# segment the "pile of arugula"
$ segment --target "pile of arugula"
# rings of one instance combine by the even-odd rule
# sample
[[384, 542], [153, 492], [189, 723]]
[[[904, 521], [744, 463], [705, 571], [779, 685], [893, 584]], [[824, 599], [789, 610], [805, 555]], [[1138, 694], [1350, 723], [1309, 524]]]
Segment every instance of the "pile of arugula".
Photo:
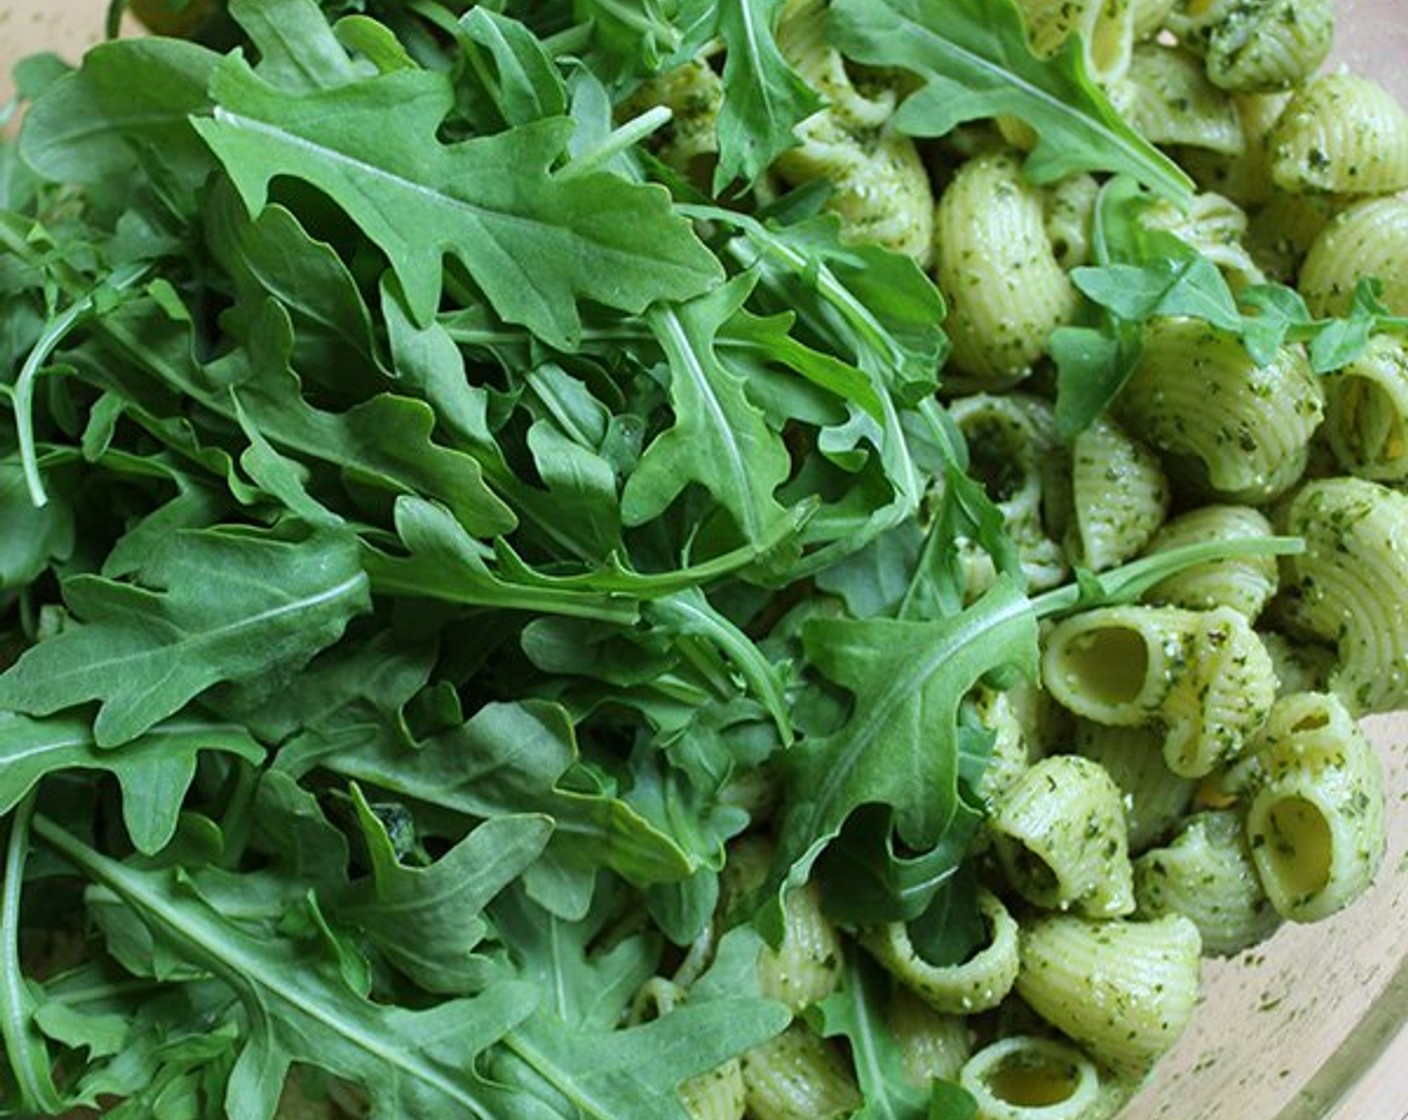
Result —
[[[989, 742], [963, 703], [976, 682], [1033, 670], [1038, 617], [1137, 593], [1210, 549], [1165, 555], [1033, 600], [1022, 590], [1011, 546], [935, 393], [945, 349], [940, 294], [908, 259], [843, 242], [811, 190], [757, 208], [750, 187], [820, 100], [787, 66], [772, 39], [781, 0], [515, 0], [473, 7], [448, 0], [231, 0], [196, 42], [151, 38], [104, 43], [72, 70], [50, 55], [28, 59], [15, 74], [28, 108], [18, 140], [0, 143], [0, 806], [6, 815], [0, 953], [4, 1107], [30, 1116], [103, 1103], [111, 1117], [274, 1116], [293, 1067], [301, 1094], [362, 1095], [376, 1117], [682, 1118], [673, 1088], [782, 1030], [787, 1011], [755, 995], [754, 960], [786, 886], [817, 872], [836, 915], [928, 919], [933, 953], [963, 954], [934, 916], [971, 909], [971, 883], [955, 875], [982, 811], [973, 791]], [[1079, 169], [1124, 175], [1177, 202], [1191, 191], [1184, 174], [1123, 124], [1086, 77], [1074, 48], [1040, 61], [1027, 50], [1015, 6], [984, 0], [835, 0], [830, 35], [850, 57], [914, 75], [895, 126], [922, 137], [1001, 112], [1023, 116], [1040, 135], [1027, 169], [1043, 182]], [[618, 123], [612, 113], [637, 81], [722, 41], [724, 98], [712, 197], [673, 176], [639, 145], [664, 114]], [[753, 825], [775, 831], [776, 873], [681, 1007], [627, 1026], [632, 997], [712, 920], [726, 841]], [[856, 958], [816, 1025], [850, 1040], [872, 1117], [963, 1116], [961, 1092], [904, 1086], [878, 1010], [884, 985]], [[956, 542], [988, 550], [1001, 574], [987, 595], [965, 605]], [[745, 792], [760, 773], [782, 793], [766, 817]], [[1117, 338], [1136, 311], [1114, 306], [1099, 338]], [[1117, 385], [1083, 405], [1087, 421]]]

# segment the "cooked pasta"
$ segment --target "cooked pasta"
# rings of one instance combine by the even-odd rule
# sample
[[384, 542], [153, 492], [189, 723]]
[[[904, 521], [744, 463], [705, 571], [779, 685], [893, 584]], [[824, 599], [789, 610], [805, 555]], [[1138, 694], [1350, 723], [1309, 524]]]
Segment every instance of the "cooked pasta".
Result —
[[1075, 437], [1071, 450], [1071, 480], [1074, 515], [1067, 548], [1074, 561], [1095, 571], [1111, 568], [1141, 552], [1166, 516], [1169, 503], [1168, 484], [1156, 455], [1147, 447], [1130, 436], [1114, 421], [1101, 417]]
[[939, 1013], [903, 985], [896, 985], [886, 1011], [886, 1023], [902, 1052], [906, 1079], [915, 1086], [927, 1086], [934, 1078], [954, 1082], [973, 1051], [972, 1033], [967, 1020], [960, 1016]]
[[1202, 148], [1228, 156], [1242, 152], [1246, 145], [1236, 110], [1228, 95], [1210, 82], [1199, 59], [1184, 48], [1153, 42], [1135, 46], [1127, 72], [1110, 90], [1112, 100], [1143, 135], [1157, 143]]
[[1018, 969], [1017, 924], [997, 896], [987, 891], [979, 891], [978, 904], [988, 931], [988, 943], [961, 964], [941, 966], [928, 963], [913, 947], [906, 925], [902, 922], [893, 922], [861, 932], [859, 941], [896, 980], [937, 1011], [949, 1014], [973, 1014], [994, 1008], [1010, 991]]
[[[1208, 610], [1218, 606], [1227, 606], [1255, 621], [1280, 586], [1277, 561], [1272, 556], [1243, 556], [1224, 558], [1189, 567], [1157, 583], [1144, 596], [1145, 602], [1170, 605], [1192, 610]], [[1198, 507], [1163, 524], [1149, 544], [1147, 554], [1213, 540], [1267, 538], [1275, 533], [1268, 517], [1252, 507], [1220, 504]]]
[[1355, 478], [1330, 478], [1307, 483], [1290, 501], [1284, 516], [1285, 531], [1305, 538], [1305, 551], [1283, 559], [1285, 574], [1284, 614], [1289, 624], [1315, 639], [1335, 645], [1338, 663], [1329, 685], [1356, 714], [1396, 709], [1408, 703], [1408, 496], [1377, 483]]
[[1152, 918], [1178, 913], [1190, 919], [1198, 928], [1205, 955], [1230, 956], [1264, 940], [1272, 934], [1281, 921], [1262, 887], [1245, 835], [1242, 814], [1235, 809], [1199, 813], [1186, 820], [1177, 836], [1166, 846], [1149, 851], [1134, 861], [1134, 878], [1138, 917]]
[[1326, 413], [1323, 431], [1340, 467], [1354, 476], [1393, 484], [1408, 479], [1408, 351], [1400, 340], [1386, 334], [1372, 339], [1363, 355], [1332, 374], [1326, 380]]
[[1129, 0], [1016, 0], [1023, 11], [1033, 48], [1042, 55], [1052, 53], [1074, 35], [1078, 35], [1087, 71], [1096, 82], [1107, 83], [1120, 77], [1128, 66], [1135, 35], [1133, 6]]
[[1055, 1039], [1034, 1035], [1014, 1035], [995, 1041], [973, 1055], [964, 1066], [958, 1081], [976, 1101], [979, 1120], [1085, 1120], [1099, 1101], [1099, 1073], [1089, 1058], [1075, 1047]]
[[1408, 115], [1381, 85], [1348, 72], [1321, 76], [1299, 90], [1282, 112], [1269, 137], [1272, 178], [1280, 188], [1294, 192], [1321, 191], [1363, 195], [1384, 194], [1408, 187]]
[[1028, 901], [1047, 908], [1071, 909], [1086, 915], [1108, 917], [1130, 913], [1134, 905], [1125, 818], [1120, 789], [1097, 763], [1076, 755], [1052, 755], [1037, 762], [1014, 784], [990, 821], [995, 854], [1009, 884]]
[[1130, 853], [1139, 853], [1170, 834], [1187, 812], [1197, 788], [1197, 781], [1172, 773], [1163, 759], [1163, 732], [1152, 727], [1108, 726], [1081, 719], [1075, 729], [1074, 744], [1076, 752], [1102, 766], [1121, 790]]
[[1327, 222], [1311, 244], [1302, 265], [1298, 285], [1312, 313], [1318, 316], [1343, 315], [1349, 311], [1355, 287], [1361, 278], [1373, 277], [1382, 283], [1381, 302], [1395, 315], [1408, 315], [1408, 199], [1394, 196], [1363, 201], [1342, 211]]
[[1329, 54], [1333, 36], [1333, 0], [1213, 0], [1209, 3], [1189, 4], [1182, 10], [1193, 15], [1172, 22], [1175, 28], [1184, 33], [1187, 41], [1203, 44], [1207, 75], [1219, 88], [1245, 92], [1264, 92], [1287, 89], [1312, 75]]
[[1291, 487], [1303, 469], [1310, 440], [1321, 419], [1323, 391], [1298, 348], [1282, 347], [1272, 362], [1259, 367], [1236, 339], [1194, 319], [1162, 318], [1146, 326], [1142, 355], [1120, 402], [1120, 415], [1133, 433], [1184, 464], [1190, 481], [1217, 497], [1252, 504], [1263, 504]]
[[1041, 1017], [1081, 1045], [1091, 1056], [1118, 1072], [1139, 1074], [1172, 1045], [1192, 1015], [1197, 1000], [1201, 943], [1196, 924], [1178, 914], [1147, 921], [1098, 920], [1063, 914], [1042, 915], [1022, 928], [1021, 963], [1015, 990]]
[[885, 126], [896, 101], [893, 91], [883, 88], [872, 95], [855, 87], [840, 55], [825, 39], [825, 0], [788, 0], [778, 27], [776, 43], [790, 64], [827, 100], [827, 108], [796, 126], [801, 145], [782, 154], [773, 167], [789, 183], [800, 184], [823, 178], [832, 186], [825, 206], [840, 217], [845, 237], [886, 246], [927, 266], [932, 252], [934, 203], [928, 175], [912, 139]]
[[1382, 860], [1386, 840], [1383, 777], [1378, 757], [1344, 704], [1331, 693], [1296, 693], [1281, 698], [1273, 710], [1251, 779], [1254, 792], [1247, 810], [1246, 828], [1252, 856], [1268, 898], [1280, 915], [1296, 922], [1321, 920], [1343, 908], [1369, 886]]
[[747, 1115], [755, 1120], [824, 1120], [848, 1116], [863, 1103], [847, 1059], [833, 1042], [824, 1039], [802, 1021], [795, 1021], [780, 1034], [745, 1053], [741, 1060]]
[[1045, 351], [1050, 331], [1071, 319], [1076, 309], [1076, 291], [1057, 261], [1045, 228], [1042, 194], [1021, 177], [1018, 160], [1009, 153], [980, 156], [962, 165], [941, 195], [935, 217], [935, 273], [950, 308], [946, 324], [952, 341], [952, 363], [978, 386], [1007, 385], [1026, 377]]

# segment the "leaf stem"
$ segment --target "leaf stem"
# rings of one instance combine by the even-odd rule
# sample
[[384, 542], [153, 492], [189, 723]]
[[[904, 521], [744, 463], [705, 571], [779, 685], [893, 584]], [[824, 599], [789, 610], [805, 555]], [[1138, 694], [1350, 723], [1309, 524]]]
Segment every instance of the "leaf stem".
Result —
[[1032, 598], [1031, 606], [1039, 618], [1051, 617], [1076, 609], [1129, 602], [1165, 579], [1190, 567], [1209, 562], [1240, 557], [1292, 555], [1304, 551], [1304, 540], [1299, 537], [1275, 536], [1211, 541], [1185, 545], [1148, 555], [1104, 573], [1089, 574], [1089, 578], [1052, 589]]
[[24, 866], [27, 858], [36, 791], [32, 789], [18, 805], [11, 820], [5, 855], [3, 889], [0, 895], [0, 1005], [4, 1009], [0, 1027], [8, 1060], [24, 1107], [47, 1114], [61, 1112], [65, 1105], [47, 1073], [48, 1057], [37, 1051], [33, 1044], [29, 1008], [31, 999], [26, 988], [19, 955], [19, 928]]
[[573, 180], [600, 169], [617, 155], [627, 150], [667, 123], [673, 116], [668, 106], [658, 105], [630, 120], [613, 131], [598, 144], [576, 155], [556, 173], [555, 178], [560, 182]]
[[38, 376], [45, 362], [66, 336], [94, 306], [93, 297], [89, 295], [79, 299], [50, 321], [25, 360], [13, 386], [12, 397], [22, 468], [31, 502], [37, 508], [43, 508], [49, 501], [38, 466], [33, 421], [33, 395]]

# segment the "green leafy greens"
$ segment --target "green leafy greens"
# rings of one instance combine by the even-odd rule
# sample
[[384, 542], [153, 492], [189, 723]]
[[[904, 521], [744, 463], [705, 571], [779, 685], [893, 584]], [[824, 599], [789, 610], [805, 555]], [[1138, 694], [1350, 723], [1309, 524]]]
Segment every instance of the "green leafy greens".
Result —
[[[975, 888], [960, 868], [985, 809], [975, 790], [992, 744], [964, 704], [973, 688], [1033, 672], [1040, 619], [1136, 594], [1173, 570], [1225, 554], [1292, 549], [1283, 539], [1184, 548], [1032, 598], [1014, 545], [937, 393], [948, 348], [940, 292], [913, 260], [849, 238], [815, 187], [777, 196], [767, 171], [829, 95], [804, 83], [777, 44], [781, 1], [236, 0], [190, 7], [198, 35], [105, 42], [70, 70], [49, 59], [23, 69], [24, 127], [0, 143], [0, 796], [6, 842], [0, 945], [5, 1114], [48, 1115], [101, 1104], [115, 1117], [324, 1115], [649, 1120], [687, 1115], [677, 1091], [784, 1030], [792, 1014], [760, 993], [756, 965], [785, 891], [814, 871], [838, 920], [956, 920], [928, 943], [960, 956], [972, 927]], [[1173, 200], [1189, 192], [1182, 174], [1119, 119], [1071, 50], [1036, 58], [1010, 0], [835, 0], [828, 30], [838, 50], [906, 87], [894, 125], [923, 138], [979, 117], [1014, 113], [1038, 133], [1026, 170], [1042, 182], [1079, 169], [1120, 173]], [[1198, 313], [1259, 349], [1307, 340], [1319, 366], [1343, 361], [1369, 329], [1396, 326], [1364, 289], [1347, 324], [1318, 323], [1277, 290], [1242, 293], [1245, 315], [1195, 255], [1133, 225], [1123, 195], [1106, 203], [1100, 266], [1076, 275], [1101, 322], [1057, 336], [1063, 415], [1077, 427], [1115, 393], [1149, 314]], [[841, 991], [807, 1012], [813, 1028], [848, 1045], [870, 1117], [965, 1117], [973, 1103], [955, 1086], [902, 1087], [876, 972], [852, 952]], [[617, 114], [641, 83], [705, 51], [722, 51], [716, 161], [692, 178], [650, 154], [667, 110]], [[774, 829], [778, 856], [762, 887], [715, 930], [731, 840], [756, 828]], [[646, 1016], [639, 993], [652, 978], [680, 979], [678, 1005]], [[961, 557], [990, 560], [990, 587], [971, 595]]]

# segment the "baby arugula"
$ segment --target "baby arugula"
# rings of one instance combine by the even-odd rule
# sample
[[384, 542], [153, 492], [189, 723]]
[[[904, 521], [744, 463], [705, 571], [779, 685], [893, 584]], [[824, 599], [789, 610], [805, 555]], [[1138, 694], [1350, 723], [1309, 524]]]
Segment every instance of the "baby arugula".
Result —
[[[6, 816], [0, 955], [3, 1108], [31, 1116], [101, 1103], [115, 1116], [274, 1116], [301, 1094], [350, 1101], [374, 1117], [683, 1118], [675, 1089], [782, 1030], [789, 1013], [757, 994], [758, 929], [775, 937], [782, 890], [815, 869], [840, 920], [908, 919], [933, 954], [961, 956], [975, 912], [973, 878], [960, 869], [984, 808], [974, 791], [991, 746], [964, 697], [1032, 669], [1040, 619], [1133, 595], [1173, 570], [1223, 554], [1295, 547], [1282, 539], [1178, 549], [1032, 599], [1022, 588], [1015, 551], [937, 394], [947, 350], [940, 293], [912, 260], [844, 239], [815, 187], [763, 202], [761, 175], [823, 98], [793, 73], [774, 39], [781, 0], [510, 0], [487, 6], [437, 0], [229, 0], [199, 43], [153, 38], [105, 42], [71, 70], [47, 59], [18, 74], [28, 109], [18, 139], [0, 145], [0, 701], [0, 809]], [[835, 0], [829, 34], [856, 61], [913, 78], [896, 124], [920, 137], [996, 111], [1024, 118], [1040, 136], [1027, 170], [1043, 180], [1076, 168], [1127, 173], [1166, 198], [1187, 197], [1181, 172], [1121, 123], [1072, 52], [1033, 56], [1011, 0]], [[1366, 324], [1397, 329], [1364, 290], [1345, 326], [1317, 323], [1274, 289], [1228, 304], [1217, 273], [1170, 236], [1141, 230], [1133, 189], [1109, 187], [1096, 267], [1077, 276], [1101, 321], [1058, 337], [1063, 415], [1077, 427], [1116, 392], [1146, 316], [1180, 309], [1237, 330], [1251, 348], [1306, 340], [1323, 365], [1352, 351]], [[671, 175], [640, 146], [668, 114], [613, 115], [641, 81], [717, 41], [723, 52], [718, 164], [707, 187]], [[850, 1041], [871, 1116], [960, 1118], [972, 1104], [956, 1087], [900, 1088], [872, 973], [849, 958], [843, 990], [812, 1013], [818, 1030]], [[635, 996], [652, 976], [669, 977], [712, 932], [729, 840], [754, 825], [777, 832], [776, 867], [676, 1007], [647, 1010]], [[989, 555], [997, 582], [970, 603], [959, 550]]]
[[1153, 201], [1132, 179], [1115, 177], [1102, 187], [1092, 223], [1092, 244], [1096, 265], [1074, 268], [1071, 279], [1093, 307], [1095, 323], [1056, 328], [1050, 346], [1058, 368], [1057, 421], [1066, 438], [1083, 429], [1110, 405], [1133, 373], [1139, 354], [1142, 325], [1155, 316], [1184, 316], [1200, 319], [1239, 339], [1255, 362], [1269, 365], [1282, 345], [1305, 344], [1311, 370], [1319, 375], [1338, 370], [1361, 355], [1373, 333], [1408, 331], [1408, 318], [1392, 315], [1379, 301], [1379, 283], [1369, 277], [1358, 282], [1346, 317], [1314, 318], [1297, 290], [1273, 282], [1247, 285], [1234, 293], [1221, 271], [1210, 260], [1169, 231], [1147, 228], [1139, 219]]

